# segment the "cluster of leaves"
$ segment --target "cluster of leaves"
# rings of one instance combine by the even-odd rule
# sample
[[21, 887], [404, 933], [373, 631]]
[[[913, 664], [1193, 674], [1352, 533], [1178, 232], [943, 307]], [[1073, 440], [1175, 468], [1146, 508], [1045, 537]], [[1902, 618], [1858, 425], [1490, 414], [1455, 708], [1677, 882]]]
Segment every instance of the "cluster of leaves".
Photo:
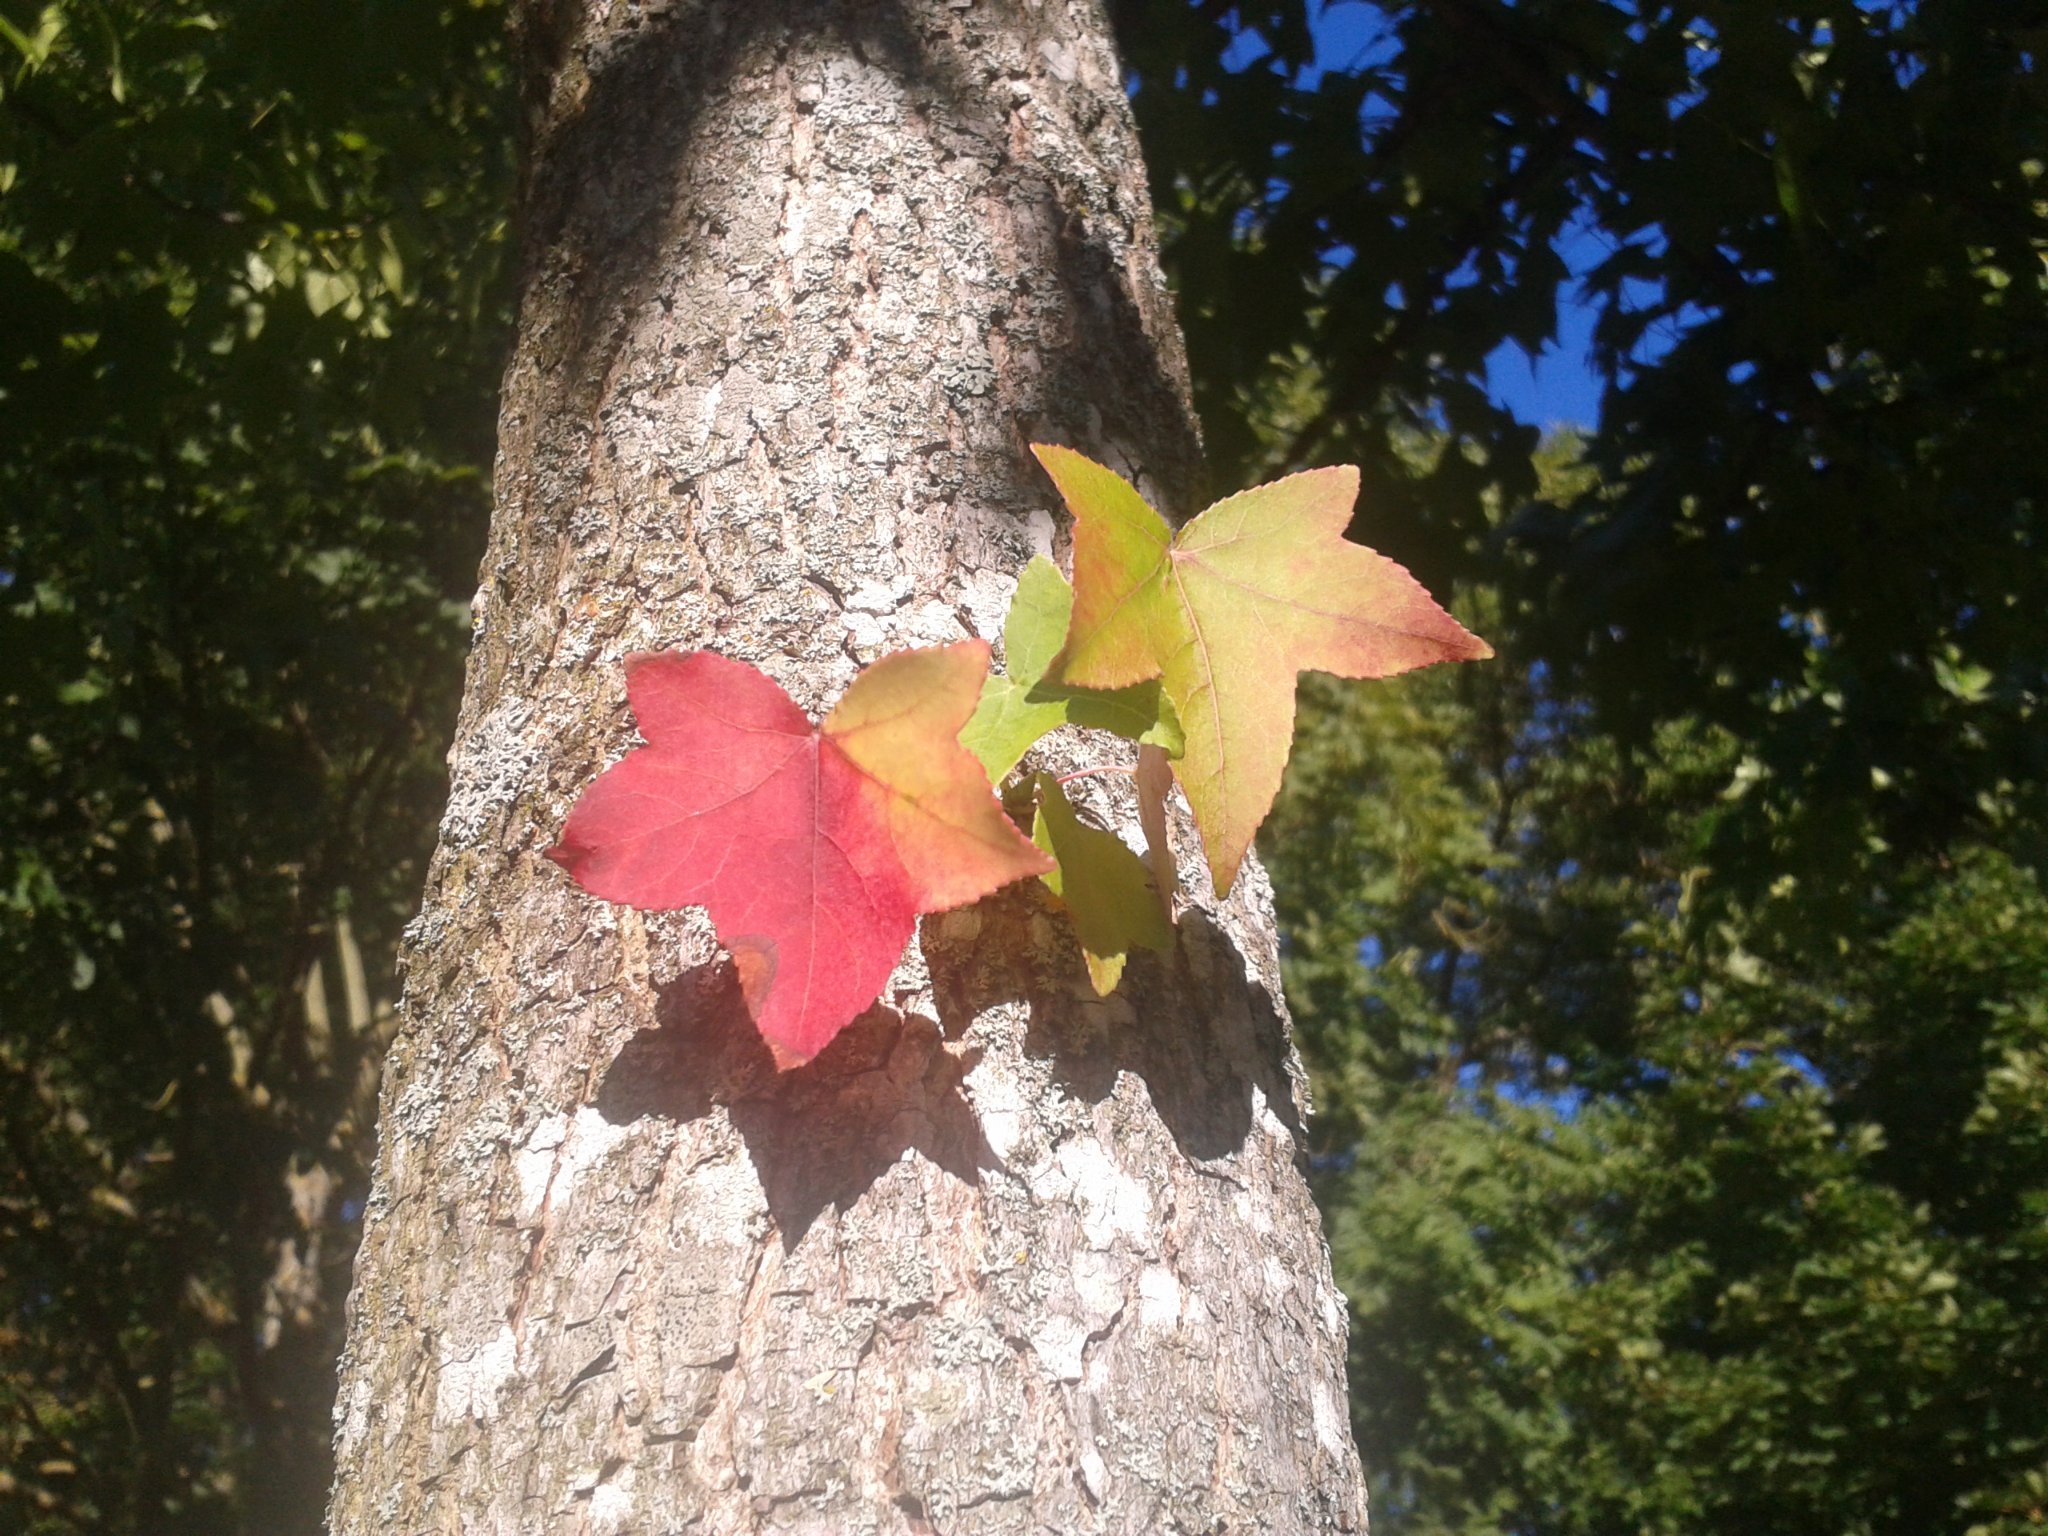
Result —
[[[1065, 724], [1102, 726], [1166, 760], [1188, 798], [1218, 891], [1227, 891], [1279, 788], [1292, 732], [1297, 674], [1308, 667], [1352, 677], [1386, 677], [1432, 662], [1491, 654], [1396, 564], [1343, 538], [1358, 480], [1353, 469], [1308, 472], [1225, 499], [1176, 532], [1122, 477], [1066, 448], [1035, 447], [1074, 517], [1074, 588], [1045, 560], [1026, 568], [1005, 630], [1011, 673], [990, 679], [985, 642], [888, 655], [862, 672], [820, 727], [757, 669], [707, 653], [643, 655], [627, 661], [629, 698], [647, 744], [612, 767], [577, 801], [551, 856], [593, 894], [651, 910], [703, 905], [734, 960], [754, 1022], [782, 1066], [806, 1063], [877, 997], [921, 914], [966, 904], [1013, 880], [1040, 874], [1072, 914], [1094, 985], [1114, 989], [1132, 945], [1168, 946], [1172, 856], [1155, 830], [1150, 871], [1118, 838], [1082, 823], [1057, 779], [1032, 777], [1033, 837], [1023, 838], [990, 792], [1048, 731]], [[1147, 829], [1163, 827], [1163, 783], [1141, 775]]]
[[495, 6], [241, 0], [0, 3], [0, 921], [0, 1529], [295, 1532], [316, 1530], [327, 1477], [332, 1365], [369, 1153], [397, 930], [414, 905], [446, 780], [440, 758], [456, 704], [504, 328], [497, 282], [511, 171]]

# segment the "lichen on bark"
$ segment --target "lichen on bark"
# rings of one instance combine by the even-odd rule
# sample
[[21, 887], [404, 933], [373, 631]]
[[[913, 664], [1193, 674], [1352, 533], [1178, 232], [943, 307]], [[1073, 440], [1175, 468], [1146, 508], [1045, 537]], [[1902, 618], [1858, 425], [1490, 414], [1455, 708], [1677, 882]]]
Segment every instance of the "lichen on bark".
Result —
[[[706, 646], [759, 665], [816, 715], [886, 649], [997, 636], [1014, 577], [1034, 551], [1064, 553], [1065, 523], [1025, 444], [1067, 442], [1134, 477], [1158, 506], [1197, 505], [1198, 457], [1177, 330], [1155, 260], [1145, 183], [1105, 21], [1094, 3], [529, 0], [519, 13], [529, 109], [521, 325], [503, 396], [496, 506], [440, 849], [409, 945], [404, 1025], [392, 1051], [338, 1411], [335, 1536], [392, 1531], [1313, 1532], [1363, 1529], [1363, 1490], [1344, 1408], [1344, 1313], [1299, 1165], [1303, 1097], [1279, 993], [1269, 892], [1252, 871], [1227, 901], [1185, 890], [1178, 952], [1135, 957], [1116, 996], [1094, 998], [1069, 930], [1034, 881], [926, 923], [880, 1003], [807, 1068], [779, 1075], [746, 1025], [734, 982], [700, 914], [640, 914], [589, 899], [541, 858], [578, 791], [633, 742], [618, 660], [633, 650]], [[1096, 777], [1075, 785], [1113, 825], [1135, 820], [1127, 787]], [[1074, 766], [1079, 743], [1055, 739], [1044, 762]]]

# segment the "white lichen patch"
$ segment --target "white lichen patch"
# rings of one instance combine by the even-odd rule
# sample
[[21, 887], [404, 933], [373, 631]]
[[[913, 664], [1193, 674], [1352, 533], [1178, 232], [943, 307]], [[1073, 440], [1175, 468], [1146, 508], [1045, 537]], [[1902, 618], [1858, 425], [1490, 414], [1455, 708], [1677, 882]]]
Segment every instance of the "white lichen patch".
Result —
[[1079, 1205], [1084, 1236], [1092, 1248], [1108, 1248], [1119, 1235], [1139, 1244], [1147, 1238], [1151, 1215], [1151, 1200], [1145, 1186], [1120, 1168], [1096, 1139], [1077, 1136], [1062, 1143], [1050, 1168], [1032, 1179], [1033, 1192], [1042, 1198], [1069, 1195]]
[[1040, 44], [1039, 51], [1046, 62], [1049, 73], [1056, 79], [1064, 83], [1071, 83], [1078, 77], [1079, 71], [1078, 55], [1073, 47], [1065, 43], [1048, 40]]
[[912, 584], [907, 576], [900, 573], [885, 581], [869, 580], [858, 585], [847, 598], [846, 605], [851, 611], [873, 615], [884, 616], [893, 612], [911, 596]]
[[[743, 1155], [689, 1165], [686, 1175], [692, 1199], [677, 1210], [677, 1221], [671, 1235], [671, 1246], [699, 1249], [710, 1246], [728, 1249], [737, 1255], [747, 1253], [753, 1241], [755, 1224], [766, 1213], [766, 1198], [760, 1178], [751, 1160]], [[689, 1146], [677, 1147], [676, 1156], [680, 1164], [688, 1157]]]
[[951, 644], [965, 638], [959, 616], [945, 603], [933, 600], [904, 609], [899, 612], [893, 634], [897, 645], [906, 648]]
[[1269, 1101], [1260, 1084], [1253, 1083], [1251, 1089], [1251, 1099], [1254, 1122], [1270, 1137], [1281, 1142], [1291, 1142], [1292, 1136], [1286, 1125], [1273, 1110]]
[[1008, 1164], [1017, 1149], [1030, 1118], [1028, 1109], [1014, 1075], [993, 1056], [985, 1056], [966, 1077], [963, 1085], [977, 1115], [984, 1140], [998, 1159]]
[[1007, 1357], [1008, 1347], [985, 1315], [978, 1313], [957, 1316], [941, 1313], [932, 1317], [925, 1330], [934, 1361], [946, 1371], [962, 1372], [974, 1367], [996, 1366]]
[[1133, 820], [1118, 818], [1113, 829], [1118, 837], [1130, 851], [1142, 858], [1149, 854], [1149, 844], [1141, 825]]
[[1238, 1190], [1232, 1196], [1232, 1212], [1238, 1222], [1262, 1238], [1271, 1234], [1274, 1229], [1271, 1213], [1264, 1201], [1252, 1199], [1246, 1191]]
[[1108, 1470], [1103, 1457], [1093, 1445], [1082, 1447], [1077, 1459], [1081, 1473], [1090, 1495], [1098, 1504], [1108, 1496]]
[[558, 1153], [568, 1134], [569, 1121], [566, 1115], [554, 1114], [543, 1118], [535, 1127], [525, 1143], [514, 1155], [514, 1171], [518, 1186], [518, 1204], [515, 1216], [520, 1225], [529, 1226], [538, 1220], [547, 1197]]
[[846, 634], [846, 643], [851, 652], [865, 662], [875, 659], [891, 647], [889, 630], [880, 619], [866, 612], [848, 612], [842, 616], [841, 622]]
[[1082, 1313], [1082, 1319], [1091, 1333], [1100, 1331], [1111, 1323], [1123, 1308], [1125, 1296], [1123, 1281], [1125, 1267], [1098, 1250], [1084, 1249], [1074, 1253], [1069, 1269], [1069, 1276]]
[[971, 573], [961, 582], [960, 603], [976, 635], [992, 642], [1000, 636], [1017, 586], [1015, 578], [996, 571], [983, 570]]
[[633, 1133], [630, 1126], [613, 1124], [596, 1108], [586, 1105], [578, 1108], [571, 1122], [561, 1157], [561, 1165], [556, 1175], [555, 1198], [564, 1199], [582, 1176], [600, 1162], [621, 1142]]
[[1318, 1286], [1318, 1297], [1324, 1329], [1334, 1338], [1343, 1339], [1346, 1333], [1348, 1315], [1344, 1298], [1335, 1286], [1323, 1279]]
[[1082, 1376], [1084, 1355], [1089, 1331], [1075, 1319], [1055, 1314], [1047, 1314], [1033, 1320], [1027, 1335], [1033, 1350], [1049, 1374], [1061, 1381], [1078, 1382]]
[[1050, 559], [1054, 557], [1054, 542], [1057, 526], [1052, 514], [1044, 508], [1033, 508], [1026, 517], [1025, 532], [1032, 552]]
[[1183, 1296], [1182, 1287], [1172, 1271], [1161, 1265], [1149, 1265], [1140, 1274], [1138, 1287], [1139, 1299], [1139, 1323], [1146, 1329], [1156, 1331], [1171, 1331], [1180, 1324]]
[[367, 1377], [358, 1376], [350, 1388], [338, 1396], [335, 1415], [338, 1454], [345, 1455], [362, 1440], [368, 1429], [370, 1410], [374, 1397], [374, 1386]]
[[608, 1536], [631, 1528], [637, 1507], [634, 1491], [635, 1472], [631, 1465], [620, 1469], [612, 1479], [600, 1483], [592, 1492], [589, 1499], [588, 1529], [595, 1536]]
[[1349, 1439], [1347, 1427], [1334, 1394], [1326, 1382], [1316, 1381], [1311, 1384], [1311, 1411], [1317, 1440], [1332, 1457], [1343, 1457], [1349, 1453]]
[[608, 1154], [630, 1131], [629, 1127], [611, 1124], [598, 1110], [583, 1105], [572, 1118], [558, 1113], [543, 1117], [514, 1156], [514, 1172], [518, 1187], [517, 1219], [521, 1225], [531, 1225], [541, 1220], [545, 1208], [567, 1204], [581, 1175]]
[[391, 1113], [398, 1135], [392, 1138], [389, 1130], [385, 1134], [393, 1140], [393, 1155], [399, 1155], [398, 1143], [405, 1140], [424, 1141], [432, 1136], [439, 1124], [445, 1108], [445, 1100], [439, 1083], [426, 1073], [408, 1081]]
[[466, 1354], [443, 1353], [440, 1359], [434, 1410], [436, 1421], [447, 1425], [469, 1418], [482, 1424], [496, 1417], [500, 1392], [518, 1375], [518, 1345], [511, 1326], [506, 1323], [495, 1337]]
[[541, 753], [540, 733], [530, 733], [533, 702], [516, 694], [504, 700], [478, 723], [451, 754], [451, 792], [439, 833], [445, 850], [461, 848], [474, 844], [500, 811], [517, 796]]

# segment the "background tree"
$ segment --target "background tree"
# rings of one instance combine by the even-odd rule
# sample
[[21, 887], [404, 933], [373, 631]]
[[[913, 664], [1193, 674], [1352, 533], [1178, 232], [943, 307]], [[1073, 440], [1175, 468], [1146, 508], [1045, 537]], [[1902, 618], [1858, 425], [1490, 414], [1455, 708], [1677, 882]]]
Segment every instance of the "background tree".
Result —
[[[651, 13], [530, 3], [518, 10], [528, 109], [520, 334], [502, 398], [497, 496], [448, 810], [409, 958], [405, 1024], [387, 1060], [380, 1146], [341, 1380], [336, 1536], [427, 1526], [930, 1532], [1361, 1529], [1364, 1493], [1342, 1408], [1342, 1309], [1298, 1159], [1299, 1108], [1264, 878], [1187, 911], [1173, 957], [1134, 956], [1114, 998], [1096, 999], [1070, 930], [1033, 881], [934, 920], [877, 1005], [803, 1068], [775, 1071], [701, 911], [645, 914], [592, 900], [543, 858], [570, 803], [631, 738], [619, 659], [637, 650], [707, 646], [762, 667], [815, 716], [884, 651], [998, 632], [1017, 570], [1061, 535], [1027, 441], [1071, 443], [1133, 470], [1167, 507], [1191, 506], [1198, 462], [1177, 331], [1155, 262], [1144, 180], [1106, 21], [1093, 3], [963, 8], [948, 3], [683, 5]], [[1098, 815], [1135, 823], [1128, 780], [1092, 801]]]
[[377, 1066], [390, 1025], [389, 951], [417, 899], [457, 689], [501, 335], [493, 293], [510, 167], [495, 67], [499, 15], [483, 6], [215, 3], [0, 6], [0, 849], [0, 1527], [18, 1531], [313, 1531], [328, 1479], [332, 1364], [367, 1172]]
[[1287, 984], [1322, 1090], [1316, 1154], [1342, 1282], [1354, 1303], [1355, 1410], [1383, 1531], [2015, 1531], [2038, 1528], [2047, 1428], [2040, 1249], [2048, 1079], [2048, 911], [2037, 878], [1991, 841], [1952, 845], [1939, 860], [1866, 859], [1851, 915], [1826, 932], [1777, 920], [1773, 905], [1724, 904], [1700, 921], [1700, 847], [1742, 758], [1727, 732], [1671, 723], [1640, 751], [1590, 728], [1586, 713], [1498, 671], [1477, 683], [1427, 677], [1332, 702], [1307, 729], [1269, 847], [1290, 945]]

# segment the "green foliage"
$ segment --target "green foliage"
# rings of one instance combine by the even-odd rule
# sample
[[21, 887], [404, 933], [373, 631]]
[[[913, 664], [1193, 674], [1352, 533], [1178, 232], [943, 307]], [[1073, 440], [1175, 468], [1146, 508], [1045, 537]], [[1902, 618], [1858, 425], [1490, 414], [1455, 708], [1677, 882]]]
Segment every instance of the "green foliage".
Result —
[[[1286, 932], [1289, 993], [1317, 1079], [1316, 1165], [1355, 1319], [1355, 1412], [1385, 1531], [2010, 1533], [2041, 1528], [2048, 1502], [2041, 1069], [2048, 1015], [2040, 699], [2048, 679], [2038, 465], [2048, 363], [2048, 101], [2040, 68], [2048, 5], [2022, 3], [1639, 6], [1599, 0], [1482, 0], [1346, 9], [1359, 55], [1318, 60], [1306, 5], [1121, 4], [1117, 8], [1210, 445], [1236, 484], [1335, 456], [1365, 465], [1358, 533], [1443, 589], [1454, 576], [1504, 664], [1307, 699], [1289, 789], [1264, 836]], [[1544, 345], [1561, 280], [1600, 306], [1591, 360], [1607, 384], [1598, 426], [1545, 456], [1482, 388], [1496, 347]]]
[[1289, 991], [1318, 1080], [1317, 1163], [1340, 1277], [1354, 1303], [1355, 1412], [1383, 1529], [1423, 1532], [1954, 1532], [2027, 1529], [2030, 1481], [2048, 1459], [2048, 1308], [2041, 1249], [2048, 1195], [2048, 899], [2035, 875], [1995, 845], [1960, 843], [1924, 860], [1868, 855], [1839, 900], [1812, 911], [1793, 880], [1756, 902], [1702, 903], [1713, 826], [1743, 755], [1725, 730], [1672, 724], [1641, 749], [1600, 733], [1540, 668], [1429, 672], [1368, 692], [1322, 691], [1265, 845], [1280, 894]]
[[436, 806], [482, 519], [502, 318], [499, 270], [509, 172], [494, 5], [70, 3], [0, 6], [0, 562], [0, 1246], [0, 1524], [15, 1530], [312, 1530], [325, 1488], [332, 1355], [369, 1150], [376, 1063], [389, 1027], [389, 954], [417, 892]]
[[[1305, 5], [1126, 4], [1118, 7], [1208, 435], [1236, 478], [1340, 458], [1366, 465], [1364, 536], [1440, 588], [1445, 574], [1503, 576], [1542, 619], [1531, 640], [1620, 737], [1639, 747], [1662, 719], [1692, 716], [1731, 731], [1756, 758], [1747, 801], [1716, 828], [1718, 866], [1765, 886], [1788, 864], [1853, 863], [1865, 834], [1924, 851], [2000, 820], [2041, 825], [2048, 562], [2042, 561], [2037, 441], [2048, 367], [2048, 89], [2038, 65], [2048, 23], [2043, 0], [1778, 5], [1726, 0], [1679, 8], [1577, 0], [1450, 0], [1426, 6], [1342, 8], [1377, 22], [1361, 55], [1303, 72], [1314, 53]], [[1534, 354], [1554, 330], [1554, 290], [1574, 267], [1582, 297], [1601, 305], [1592, 358], [1609, 385], [1588, 453], [1603, 494], [1564, 505], [1533, 498], [1529, 433], [1485, 397], [1485, 359], [1507, 340]], [[1306, 374], [1316, 403], [1276, 437], [1258, 419]], [[1421, 474], [1403, 462], [1418, 435], [1448, 443]], [[1488, 504], [1518, 508], [1502, 537], [1481, 512]]]

